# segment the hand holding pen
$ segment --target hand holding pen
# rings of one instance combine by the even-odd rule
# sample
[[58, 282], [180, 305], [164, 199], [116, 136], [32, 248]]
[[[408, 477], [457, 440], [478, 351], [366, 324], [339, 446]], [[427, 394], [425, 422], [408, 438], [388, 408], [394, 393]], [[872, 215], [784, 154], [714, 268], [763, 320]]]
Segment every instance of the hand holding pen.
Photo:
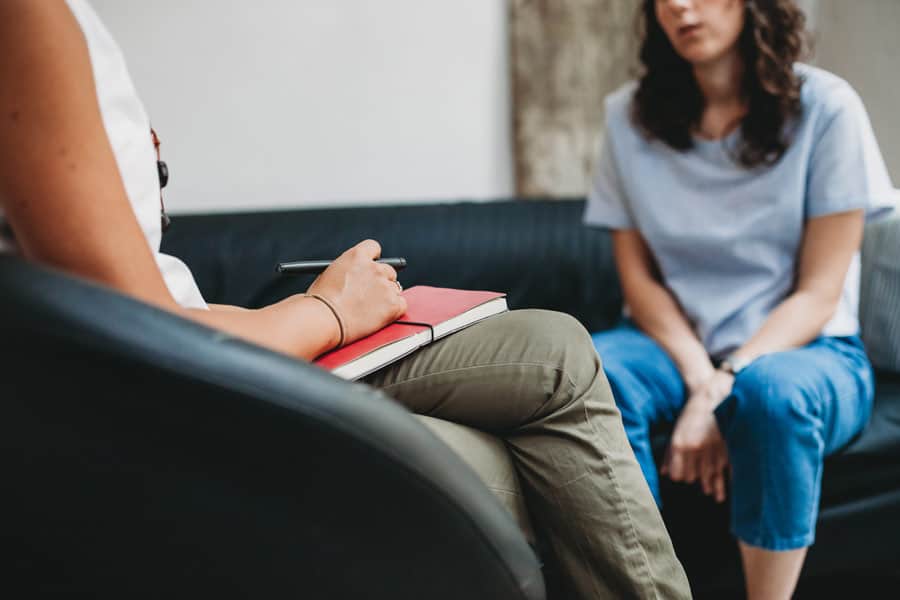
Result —
[[402, 294], [402, 287], [397, 280], [397, 270], [404, 267], [407, 262], [403, 259], [381, 259], [381, 245], [372, 240], [366, 240], [349, 249], [333, 261], [302, 261], [278, 264], [277, 269], [282, 275], [313, 274], [319, 275], [303, 296], [311, 297], [321, 302], [332, 313], [335, 324], [333, 340], [336, 348], [380, 329], [403, 314], [406, 309], [406, 302]]

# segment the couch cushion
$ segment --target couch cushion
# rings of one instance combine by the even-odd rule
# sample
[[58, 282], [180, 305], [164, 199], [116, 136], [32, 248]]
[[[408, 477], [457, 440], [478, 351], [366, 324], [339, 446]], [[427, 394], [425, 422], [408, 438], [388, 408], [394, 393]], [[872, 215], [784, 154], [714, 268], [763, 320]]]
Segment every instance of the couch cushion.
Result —
[[900, 214], [889, 219], [869, 225], [866, 229], [862, 259], [863, 263], [860, 314], [863, 336], [871, 361], [878, 368], [900, 373]]

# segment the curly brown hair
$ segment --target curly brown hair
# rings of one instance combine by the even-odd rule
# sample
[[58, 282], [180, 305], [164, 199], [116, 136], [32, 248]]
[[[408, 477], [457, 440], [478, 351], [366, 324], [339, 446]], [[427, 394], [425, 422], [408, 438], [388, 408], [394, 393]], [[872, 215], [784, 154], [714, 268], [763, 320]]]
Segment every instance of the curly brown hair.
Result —
[[[793, 0], [745, 0], [746, 12], [745, 24], [737, 42], [745, 67], [742, 94], [748, 105], [748, 111], [741, 123], [741, 141], [732, 151], [736, 162], [748, 168], [776, 164], [786, 151], [791, 142], [788, 124], [802, 113], [801, 100], [802, 78], [795, 73], [794, 65], [808, 50], [805, 15]], [[644, 67], [632, 108], [632, 115], [635, 122], [650, 139], [658, 139], [675, 149], [684, 151], [694, 147], [692, 132], [698, 127], [705, 108], [705, 100], [694, 77], [691, 64], [677, 53], [656, 18], [655, 0], [645, 0], [639, 12], [638, 25], [642, 41], [639, 57]]]

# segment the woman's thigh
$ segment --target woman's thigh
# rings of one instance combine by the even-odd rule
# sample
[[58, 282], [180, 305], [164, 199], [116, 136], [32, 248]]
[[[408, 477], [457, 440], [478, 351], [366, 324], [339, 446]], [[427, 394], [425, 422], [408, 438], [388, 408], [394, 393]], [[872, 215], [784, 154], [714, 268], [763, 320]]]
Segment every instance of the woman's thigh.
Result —
[[726, 438], [765, 437], [770, 440], [780, 437], [795, 437], [806, 431], [814, 435], [823, 455], [832, 453], [848, 443], [863, 427], [870, 416], [874, 392], [873, 373], [861, 343], [855, 338], [820, 338], [802, 348], [763, 356], [740, 373], [735, 381], [733, 393], [716, 410], [719, 424]]
[[558, 393], [563, 388], [588, 387], [598, 374], [597, 360], [588, 333], [575, 318], [561, 313], [537, 310], [516, 310], [490, 318], [421, 349], [411, 356], [368, 377], [365, 382], [384, 391], [416, 413], [443, 418], [491, 432], [511, 431], [544, 415], [565, 395]]

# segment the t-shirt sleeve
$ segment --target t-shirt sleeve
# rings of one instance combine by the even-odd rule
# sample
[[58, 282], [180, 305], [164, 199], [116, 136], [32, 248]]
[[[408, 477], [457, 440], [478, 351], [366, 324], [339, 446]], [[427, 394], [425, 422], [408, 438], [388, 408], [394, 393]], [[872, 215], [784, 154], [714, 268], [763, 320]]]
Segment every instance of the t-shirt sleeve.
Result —
[[189, 268], [180, 259], [157, 251], [155, 258], [164, 280], [175, 301], [184, 308], [209, 309]]
[[871, 123], [859, 96], [849, 86], [836, 93], [837, 107], [831, 111], [812, 150], [806, 200], [806, 217], [811, 218], [863, 208], [869, 221], [883, 217], [891, 213], [897, 203], [899, 193], [894, 188], [878, 145]]
[[621, 179], [612, 148], [610, 132], [606, 133], [588, 195], [584, 217], [585, 224], [593, 226], [603, 226], [612, 229], [631, 229], [635, 227], [627, 204], [627, 200], [621, 183]]

